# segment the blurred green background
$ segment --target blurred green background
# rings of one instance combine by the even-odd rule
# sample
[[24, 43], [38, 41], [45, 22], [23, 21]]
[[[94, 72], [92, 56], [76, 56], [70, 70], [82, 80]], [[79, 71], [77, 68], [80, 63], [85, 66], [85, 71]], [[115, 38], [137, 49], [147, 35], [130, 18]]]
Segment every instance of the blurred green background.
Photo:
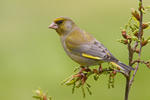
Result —
[[[126, 47], [115, 40], [121, 38], [120, 27], [127, 23], [128, 19], [130, 15], [131, 8], [136, 8], [138, 4], [137, 0], [114, 0], [116, 1], [108, 0], [0, 0], [0, 100], [33, 100], [32, 95], [32, 91], [40, 87], [44, 90], [48, 90], [49, 94], [55, 99], [53, 100], [123, 100], [124, 96], [125, 80], [123, 76], [117, 75], [114, 89], [107, 89], [108, 76], [101, 76], [100, 80], [96, 82], [89, 80], [92, 85], [93, 96], [88, 96], [84, 99], [82, 97], [81, 91], [80, 89], [75, 92], [75, 94], [71, 94], [71, 87], [62, 86], [60, 85], [61, 81], [72, 74], [74, 69], [74, 68], [79, 65], [74, 62], [67, 56], [63, 50], [59, 40], [59, 37], [54, 30], [48, 29], [48, 26], [52, 21], [55, 17], [63, 16], [67, 16], [72, 18], [81, 28], [89, 32], [99, 40], [119, 59], [123, 62], [127, 63], [128, 54]], [[131, 90], [130, 96], [130, 100], [150, 100], [150, 91], [149, 93], [150, 85], [150, 80], [149, 78], [150, 74], [150, 70], [144, 66], [140, 66], [136, 79]], [[150, 57], [150, 44], [149, 46], [143, 48], [142, 58], [146, 60]], [[145, 5], [150, 5], [150, 0], [143, 0]], [[145, 19], [150, 21], [149, 13]], [[144, 34], [150, 35], [150, 31]]]

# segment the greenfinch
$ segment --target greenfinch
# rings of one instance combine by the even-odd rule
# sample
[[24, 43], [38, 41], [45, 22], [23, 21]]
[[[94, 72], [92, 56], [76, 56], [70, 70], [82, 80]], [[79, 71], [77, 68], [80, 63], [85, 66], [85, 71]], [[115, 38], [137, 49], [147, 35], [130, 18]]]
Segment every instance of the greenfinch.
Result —
[[101, 63], [105, 62], [109, 62], [116, 66], [117, 67], [128, 73], [129, 71], [134, 70], [133, 68], [124, 64], [114, 57], [110, 52], [102, 43], [97, 40], [91, 35], [78, 27], [70, 18], [66, 17], [59, 17], [55, 19], [54, 20], [48, 27], [52, 29], [56, 30], [56, 31], [60, 37], [61, 42], [64, 49], [68, 56], [73, 60], [82, 66], [87, 67], [95, 65], [101, 65]]

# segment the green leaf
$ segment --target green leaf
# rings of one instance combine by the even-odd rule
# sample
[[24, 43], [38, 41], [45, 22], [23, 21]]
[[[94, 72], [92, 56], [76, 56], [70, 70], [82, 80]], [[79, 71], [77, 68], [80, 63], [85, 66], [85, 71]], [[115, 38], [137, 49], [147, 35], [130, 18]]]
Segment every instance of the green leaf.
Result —
[[38, 96], [31, 96], [36, 99], [40, 99], [42, 97]]
[[69, 79], [66, 83], [65, 81], [65, 85], [70, 85], [74, 84], [77, 80], [78, 79], [73, 78]]
[[87, 91], [88, 91], [89, 95], [92, 95], [92, 93], [89, 88], [90, 87], [86, 87]]
[[84, 99], [86, 95], [85, 96], [85, 91], [83, 86], [81, 86], [83, 97]]
[[144, 13], [142, 14], [146, 14], [145, 10], [143, 9], [140, 10]]
[[76, 84], [74, 82], [72, 89], [72, 94], [74, 94]]
[[95, 81], [97, 81], [99, 77], [98, 75], [94, 75], [93, 77]]
[[87, 83], [86, 82], [87, 87], [91, 88], [91, 85]]
[[50, 96], [49, 95], [48, 100], [52, 100], [52, 97]]

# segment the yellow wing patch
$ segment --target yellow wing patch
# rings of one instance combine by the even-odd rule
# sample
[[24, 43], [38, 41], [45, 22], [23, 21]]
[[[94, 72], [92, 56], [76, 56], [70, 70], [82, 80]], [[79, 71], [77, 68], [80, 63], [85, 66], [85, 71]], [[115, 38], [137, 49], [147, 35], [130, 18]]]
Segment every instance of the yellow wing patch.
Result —
[[82, 56], [88, 58], [92, 59], [99, 60], [102, 58], [94, 56], [88, 54], [82, 53]]
[[117, 64], [113, 62], [110, 62], [112, 65], [117, 67], [119, 68], [121, 67]]

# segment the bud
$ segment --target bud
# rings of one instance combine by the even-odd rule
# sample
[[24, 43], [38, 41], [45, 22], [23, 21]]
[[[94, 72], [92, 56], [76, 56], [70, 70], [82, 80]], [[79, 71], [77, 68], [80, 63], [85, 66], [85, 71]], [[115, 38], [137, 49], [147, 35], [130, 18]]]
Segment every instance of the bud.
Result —
[[144, 23], [143, 25], [142, 23], [142, 29], [146, 29], [149, 25], [148, 23]]
[[137, 10], [136, 12], [136, 10], [132, 8], [132, 12], [131, 12], [134, 17], [139, 21], [140, 20], [140, 16], [138, 12]]
[[39, 97], [41, 95], [41, 91], [40, 90], [36, 90], [35, 92]]
[[[138, 32], [135, 32], [134, 35], [135, 36], [138, 38]], [[141, 36], [143, 36], [143, 30], [141, 33]]]
[[133, 36], [132, 35], [132, 40], [135, 41], [139, 41], [138, 38], [139, 37]]
[[138, 49], [136, 49], [135, 52], [138, 53], [141, 51]]
[[131, 39], [131, 36], [127, 36], [127, 39]]
[[126, 39], [127, 40], [122, 39], [117, 41], [124, 44], [128, 44], [128, 40]]
[[134, 36], [138, 37], [138, 31], [136, 31], [132, 34], [134, 34]]
[[93, 71], [94, 73], [98, 74], [98, 70], [97, 69], [93, 69]]
[[145, 40], [141, 43], [143, 45], [141, 46], [145, 46], [148, 42], [149, 41]]
[[73, 78], [77, 77], [81, 77], [81, 74], [77, 74], [72, 76]]
[[122, 35], [126, 40], [127, 38], [126, 30], [122, 30]]
[[43, 100], [47, 100], [47, 98], [46, 94], [43, 94]]
[[150, 62], [147, 62], [146, 66], [149, 68], [150, 68]]
[[124, 44], [128, 44], [128, 40], [124, 40], [123, 42]]
[[150, 65], [147, 65], [148, 68], [150, 68]]
[[113, 71], [113, 73], [115, 76], [117, 72], [115, 71]]

